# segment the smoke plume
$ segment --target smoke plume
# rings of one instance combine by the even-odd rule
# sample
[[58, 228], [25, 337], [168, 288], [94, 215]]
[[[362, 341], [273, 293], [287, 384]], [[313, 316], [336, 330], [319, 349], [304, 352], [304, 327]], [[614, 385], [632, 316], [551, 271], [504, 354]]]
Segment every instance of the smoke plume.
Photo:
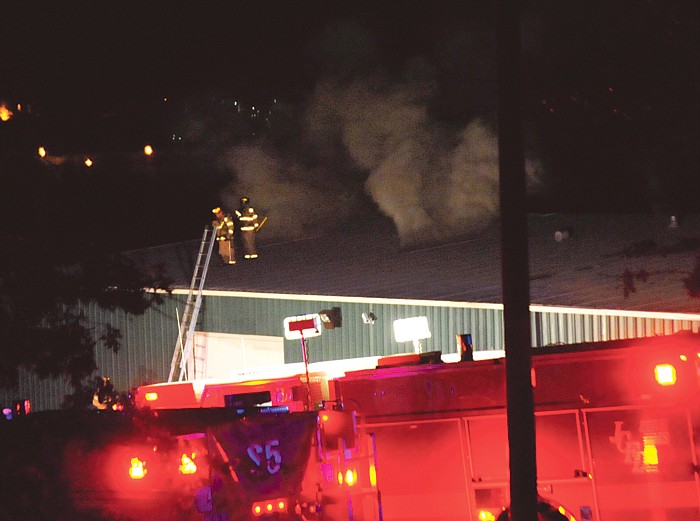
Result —
[[[229, 194], [245, 194], [266, 208], [269, 219], [267, 234], [288, 237], [318, 233], [357, 219], [367, 219], [363, 198], [370, 197], [375, 209], [392, 219], [403, 247], [445, 240], [473, 233], [490, 224], [498, 215], [499, 207], [497, 138], [493, 129], [483, 119], [475, 119], [457, 130], [430, 117], [430, 101], [435, 95], [434, 85], [423, 75], [412, 81], [391, 82], [386, 75], [376, 73], [359, 79], [326, 79], [318, 83], [305, 104], [302, 130], [296, 145], [282, 152], [260, 143], [234, 148], [228, 156], [228, 164], [236, 174], [236, 181]], [[536, 165], [531, 162], [525, 166], [532, 185], [536, 183]]]

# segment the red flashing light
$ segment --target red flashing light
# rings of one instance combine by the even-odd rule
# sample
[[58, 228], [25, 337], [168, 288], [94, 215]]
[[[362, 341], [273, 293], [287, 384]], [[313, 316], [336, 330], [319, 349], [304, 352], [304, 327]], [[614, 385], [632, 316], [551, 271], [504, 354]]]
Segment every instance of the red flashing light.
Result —
[[253, 503], [251, 510], [254, 516], [257, 517], [273, 513], [287, 513], [288, 508], [287, 507], [288, 503], [286, 498], [276, 498], [272, 499]]

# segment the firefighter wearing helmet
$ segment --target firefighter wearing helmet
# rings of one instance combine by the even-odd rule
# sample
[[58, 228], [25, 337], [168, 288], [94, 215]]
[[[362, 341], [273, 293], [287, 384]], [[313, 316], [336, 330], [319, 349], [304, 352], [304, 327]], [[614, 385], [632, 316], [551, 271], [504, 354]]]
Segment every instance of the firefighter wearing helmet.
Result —
[[234, 220], [219, 207], [217, 207], [212, 210], [216, 218], [212, 222], [212, 226], [216, 233], [216, 237], [219, 247], [219, 254], [221, 259], [224, 264], [236, 264], [236, 256], [234, 242]]
[[240, 206], [235, 212], [238, 223], [238, 227], [243, 254], [246, 259], [253, 259], [258, 257], [255, 235], [261, 228], [267, 219], [266, 216], [260, 223], [259, 217], [255, 210], [250, 204], [248, 197], [243, 196], [240, 200]]

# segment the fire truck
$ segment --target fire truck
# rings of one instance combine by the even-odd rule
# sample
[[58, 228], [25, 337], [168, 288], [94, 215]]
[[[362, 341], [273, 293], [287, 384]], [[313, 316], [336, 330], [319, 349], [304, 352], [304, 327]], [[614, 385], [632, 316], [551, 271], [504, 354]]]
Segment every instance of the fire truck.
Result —
[[[53, 515], [51, 519], [160, 519], [213, 521], [266, 519], [365, 521], [451, 520], [494, 521], [508, 518], [509, 492], [505, 365], [508, 357], [483, 358], [483, 351], [450, 356], [435, 352], [377, 357], [341, 370], [313, 364], [297, 374], [248, 375], [229, 381], [186, 381], [140, 386], [136, 395], [136, 408], [129, 412], [99, 412], [100, 421], [73, 418], [66, 426], [39, 451], [49, 461], [65, 501], [80, 516]], [[534, 348], [531, 374], [535, 400], [538, 493], [548, 512], [542, 518], [572, 521], [700, 521], [700, 484], [698, 458], [700, 427], [700, 334], [685, 332], [668, 336]], [[46, 418], [17, 433], [24, 437], [49, 428]], [[39, 469], [21, 470], [20, 475], [34, 476]]]
[[[700, 519], [700, 486], [698, 460], [700, 433], [700, 396], [698, 389], [700, 346], [698, 334], [684, 333], [671, 336], [541, 348], [534, 350], [531, 377], [534, 385], [538, 489], [542, 501], [561, 515], [548, 518], [584, 521], [684, 521]], [[506, 419], [505, 366], [508, 358], [456, 363], [420, 363], [420, 356], [409, 366], [405, 357], [382, 359], [377, 369], [352, 372], [332, 383], [345, 408], [359, 414], [361, 429], [371, 432], [376, 441], [378, 485], [380, 489], [384, 520], [449, 520], [494, 521], [509, 505], [508, 440]]]

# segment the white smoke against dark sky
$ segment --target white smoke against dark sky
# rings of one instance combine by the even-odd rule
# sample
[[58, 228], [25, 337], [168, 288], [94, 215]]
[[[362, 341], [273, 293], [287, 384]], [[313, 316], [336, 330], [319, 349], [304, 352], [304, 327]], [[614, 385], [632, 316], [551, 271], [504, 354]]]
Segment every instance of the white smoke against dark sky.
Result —
[[[234, 148], [227, 156], [227, 164], [235, 172], [236, 181], [226, 194], [232, 199], [237, 194], [245, 194], [266, 208], [269, 219], [267, 235], [288, 237], [308, 236], [359, 218], [357, 214], [361, 198], [368, 195], [381, 213], [389, 217], [395, 225], [402, 247], [445, 240], [477, 232], [492, 223], [499, 214], [498, 163], [497, 137], [494, 131], [484, 120], [474, 119], [459, 130], [432, 120], [429, 109], [435, 86], [419, 74], [416, 80], [390, 81], [387, 74], [375, 73], [355, 80], [326, 78], [318, 83], [306, 102], [303, 118], [304, 123], [296, 154], [282, 153], [265, 146], [252, 144]], [[537, 164], [527, 163], [526, 168], [531, 186], [536, 184]], [[360, 177], [348, 175], [348, 163], [365, 175]]]

